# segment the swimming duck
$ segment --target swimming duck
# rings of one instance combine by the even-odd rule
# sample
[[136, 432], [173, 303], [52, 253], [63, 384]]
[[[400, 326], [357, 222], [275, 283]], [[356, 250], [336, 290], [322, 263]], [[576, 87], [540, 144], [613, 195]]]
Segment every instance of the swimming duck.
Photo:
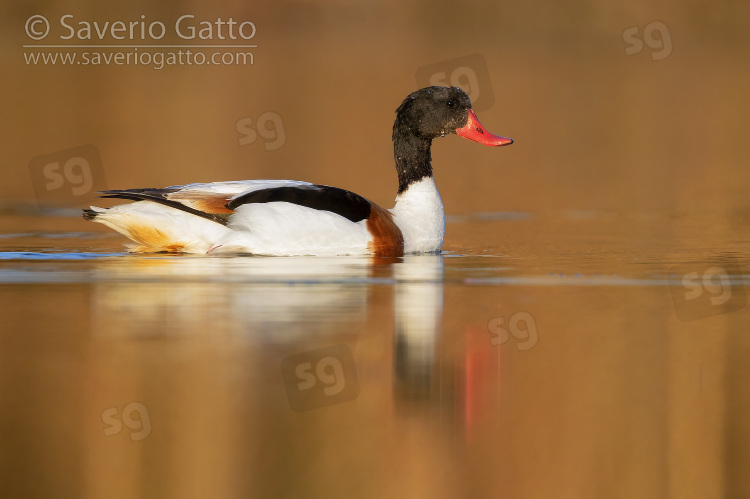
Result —
[[395, 206], [388, 210], [357, 194], [340, 188], [292, 180], [253, 180], [189, 184], [169, 187], [102, 191], [102, 197], [137, 201], [108, 208], [91, 207], [83, 212], [84, 219], [104, 224], [138, 243], [130, 248], [133, 252], [234, 253], [286, 256], [299, 255], [355, 255], [400, 256], [407, 254], [440, 252], [445, 230], [445, 216], [442, 202], [433, 178], [430, 147], [433, 139], [454, 133], [464, 138], [491, 146], [512, 145], [512, 139], [491, 134], [484, 129], [471, 107], [470, 99], [461, 88], [431, 86], [412, 92], [397, 109], [393, 130], [394, 156], [399, 183]]

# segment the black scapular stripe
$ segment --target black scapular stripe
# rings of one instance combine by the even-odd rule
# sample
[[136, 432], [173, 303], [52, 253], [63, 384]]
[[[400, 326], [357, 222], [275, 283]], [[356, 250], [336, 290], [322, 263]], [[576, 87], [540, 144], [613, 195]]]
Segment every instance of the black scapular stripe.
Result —
[[[169, 193], [170, 189], [131, 189], [129, 190], [115, 190], [101, 191], [101, 198], [115, 198], [136, 201], [150, 201], [165, 205], [207, 219], [225, 226], [228, 224], [228, 219], [216, 214], [207, 213], [187, 206], [177, 201], [166, 199], [164, 196]], [[84, 212], [84, 217], [88, 220], [87, 216], [94, 217]]]
[[165, 198], [170, 194], [180, 191], [180, 186], [175, 187], [159, 188], [122, 189], [99, 191], [99, 194], [106, 195], [119, 195], [123, 194], [147, 196], [151, 199], [156, 198]]
[[254, 203], [287, 202], [314, 209], [332, 212], [341, 216], [355, 223], [368, 218], [370, 214], [371, 204], [368, 200], [356, 194], [346, 190], [328, 186], [318, 185], [310, 185], [308, 186], [287, 186], [262, 189], [246, 193], [230, 201], [227, 205], [229, 209], [234, 210], [241, 205]]

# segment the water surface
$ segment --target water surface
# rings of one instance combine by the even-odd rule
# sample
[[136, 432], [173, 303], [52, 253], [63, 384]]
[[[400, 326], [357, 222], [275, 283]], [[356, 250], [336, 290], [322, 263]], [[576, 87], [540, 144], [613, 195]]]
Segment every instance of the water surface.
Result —
[[69, 216], [6, 214], [0, 239], [0, 384], [3, 479], [9, 498], [33, 489], [38, 496], [103, 497], [465, 497], [713, 497], [750, 488], [744, 473], [750, 457], [748, 366], [750, 320], [745, 303], [750, 274], [746, 239], [696, 245], [715, 225], [657, 214], [622, 216], [573, 212], [552, 217], [542, 214], [479, 214], [450, 218], [444, 254], [396, 258], [278, 258], [242, 256], [134, 255], [123, 251], [122, 237]]

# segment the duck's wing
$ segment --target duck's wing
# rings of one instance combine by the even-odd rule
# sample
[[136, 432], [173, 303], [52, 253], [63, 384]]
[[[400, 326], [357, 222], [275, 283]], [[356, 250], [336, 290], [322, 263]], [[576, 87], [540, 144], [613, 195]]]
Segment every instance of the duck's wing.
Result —
[[344, 189], [298, 181], [280, 180], [252, 180], [244, 181], [192, 184], [162, 188], [127, 189], [102, 191], [100, 197], [123, 199], [135, 201], [150, 201], [174, 208], [226, 225], [229, 217], [239, 206], [257, 203], [286, 202], [313, 209], [332, 212], [355, 223], [368, 218], [372, 204], [365, 198]]
[[125, 199], [135, 201], [150, 201], [177, 209], [227, 226], [229, 215], [233, 214], [234, 208], [229, 208], [228, 203], [236, 197], [250, 194], [254, 192], [284, 187], [289, 188], [301, 188], [314, 185], [306, 182], [285, 180], [250, 180], [246, 181], [218, 182], [212, 183], [198, 183], [160, 188], [126, 189], [101, 191], [101, 198], [110, 198]]

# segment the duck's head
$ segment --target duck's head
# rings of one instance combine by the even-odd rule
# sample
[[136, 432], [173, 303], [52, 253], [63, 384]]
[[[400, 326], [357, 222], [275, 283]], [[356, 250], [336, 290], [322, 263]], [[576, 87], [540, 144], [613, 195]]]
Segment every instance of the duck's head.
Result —
[[467, 94], [458, 87], [445, 87], [431, 86], [413, 92], [405, 99], [396, 111], [397, 115], [394, 125], [393, 135], [394, 141], [398, 138], [410, 135], [417, 138], [430, 141], [435, 138], [455, 133], [462, 137], [487, 145], [495, 146], [508, 145], [514, 143], [512, 139], [495, 135], [486, 131], [471, 108], [471, 102]]

